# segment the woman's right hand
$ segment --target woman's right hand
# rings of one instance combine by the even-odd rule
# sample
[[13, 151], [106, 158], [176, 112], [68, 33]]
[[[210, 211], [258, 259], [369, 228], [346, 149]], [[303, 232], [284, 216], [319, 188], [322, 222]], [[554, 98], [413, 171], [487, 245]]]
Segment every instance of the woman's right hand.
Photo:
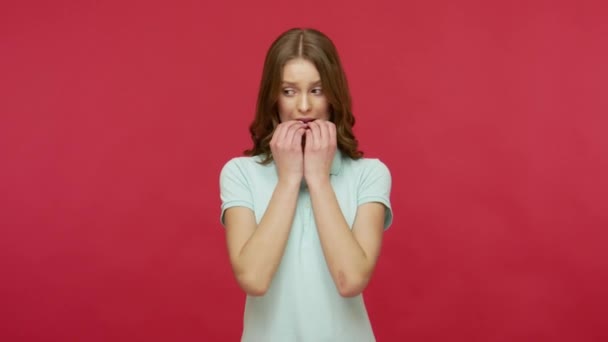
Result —
[[297, 182], [299, 184], [302, 180], [304, 169], [303, 165], [304, 161], [302, 146], [302, 138], [305, 132], [307, 125], [299, 121], [291, 120], [279, 124], [274, 131], [273, 136], [270, 142], [270, 146], [272, 154], [278, 173], [279, 181]]

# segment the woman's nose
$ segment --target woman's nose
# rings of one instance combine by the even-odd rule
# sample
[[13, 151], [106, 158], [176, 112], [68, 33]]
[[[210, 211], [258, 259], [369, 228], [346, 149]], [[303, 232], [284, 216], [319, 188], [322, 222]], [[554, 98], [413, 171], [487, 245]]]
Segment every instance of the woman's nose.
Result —
[[304, 95], [301, 96], [298, 102], [298, 107], [299, 111], [303, 112], [307, 112], [311, 109], [311, 105], [308, 96], [304, 94]]

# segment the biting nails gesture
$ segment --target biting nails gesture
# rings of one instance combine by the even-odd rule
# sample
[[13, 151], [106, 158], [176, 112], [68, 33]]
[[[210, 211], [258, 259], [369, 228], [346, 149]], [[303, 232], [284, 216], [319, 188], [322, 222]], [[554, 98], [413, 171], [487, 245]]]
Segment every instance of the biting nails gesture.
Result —
[[336, 131], [335, 125], [331, 121], [323, 120], [316, 120], [309, 123], [306, 132], [306, 136], [304, 152], [304, 176], [308, 185], [322, 182], [329, 181], [330, 171], [337, 146]]
[[292, 183], [298, 183], [302, 181], [304, 170], [302, 144], [302, 138], [306, 129], [306, 125], [300, 121], [290, 120], [279, 124], [276, 128], [269, 144], [271, 149], [272, 154], [278, 173], [279, 181], [286, 181]]

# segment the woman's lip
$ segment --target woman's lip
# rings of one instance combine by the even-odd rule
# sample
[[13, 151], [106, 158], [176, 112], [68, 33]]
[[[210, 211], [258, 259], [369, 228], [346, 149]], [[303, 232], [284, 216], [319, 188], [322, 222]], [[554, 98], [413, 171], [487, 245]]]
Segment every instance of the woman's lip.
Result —
[[304, 123], [308, 123], [314, 121], [314, 119], [300, 119], [298, 120]]

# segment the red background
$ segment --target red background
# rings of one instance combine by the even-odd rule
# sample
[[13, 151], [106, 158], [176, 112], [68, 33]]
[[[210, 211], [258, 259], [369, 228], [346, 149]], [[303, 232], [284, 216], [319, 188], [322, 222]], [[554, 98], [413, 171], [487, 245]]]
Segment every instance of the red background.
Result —
[[3, 1], [0, 14], [0, 341], [237, 341], [240, 335], [244, 296], [232, 278], [219, 219], [218, 173], [223, 164], [249, 146], [247, 127], [251, 119], [265, 51], [277, 35], [291, 26], [315, 26], [330, 35], [340, 50], [353, 93], [357, 135], [367, 156], [379, 157], [392, 169], [395, 222], [388, 232], [375, 277], [365, 294], [378, 341], [606, 341], [608, 309], [608, 199], [607, 4], [599, 1], [427, 1], [243, 2], [131, 1], [110, 3], [101, 1]]

